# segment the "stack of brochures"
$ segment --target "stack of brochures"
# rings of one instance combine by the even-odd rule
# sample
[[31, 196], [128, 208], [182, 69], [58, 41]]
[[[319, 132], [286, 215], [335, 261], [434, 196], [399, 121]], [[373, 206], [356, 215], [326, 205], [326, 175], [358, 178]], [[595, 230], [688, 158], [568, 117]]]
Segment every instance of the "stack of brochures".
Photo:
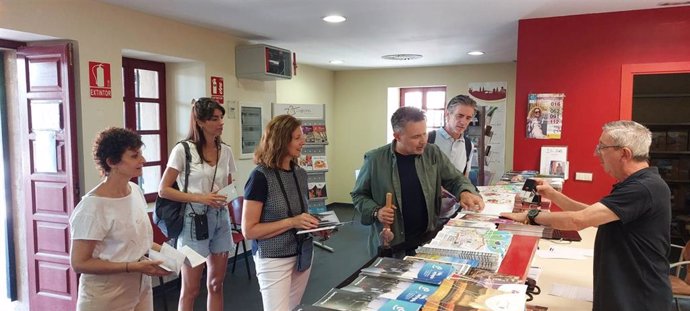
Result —
[[417, 253], [428, 254], [432, 254], [479, 260], [478, 268], [494, 271], [493, 272], [497, 271], [507, 251], [512, 239], [512, 233], [505, 231], [500, 231], [491, 229], [445, 226], [430, 242], [417, 248]]

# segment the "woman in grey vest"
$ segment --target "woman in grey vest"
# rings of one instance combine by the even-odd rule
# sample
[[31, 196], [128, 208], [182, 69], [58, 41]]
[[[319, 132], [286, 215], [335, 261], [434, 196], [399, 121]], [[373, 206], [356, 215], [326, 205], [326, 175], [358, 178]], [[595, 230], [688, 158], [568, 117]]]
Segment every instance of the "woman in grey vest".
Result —
[[243, 233], [247, 239], [254, 240], [252, 250], [261, 292], [264, 310], [281, 311], [289, 311], [296, 307], [301, 301], [310, 273], [311, 257], [313, 252], [312, 237], [307, 234], [295, 234], [298, 229], [312, 229], [318, 226], [319, 220], [307, 213], [307, 198], [308, 188], [306, 171], [296, 164], [305, 143], [300, 121], [289, 115], [281, 115], [272, 119], [263, 132], [260, 143], [254, 154], [254, 162], [258, 165], [251, 173], [245, 187], [242, 226]]

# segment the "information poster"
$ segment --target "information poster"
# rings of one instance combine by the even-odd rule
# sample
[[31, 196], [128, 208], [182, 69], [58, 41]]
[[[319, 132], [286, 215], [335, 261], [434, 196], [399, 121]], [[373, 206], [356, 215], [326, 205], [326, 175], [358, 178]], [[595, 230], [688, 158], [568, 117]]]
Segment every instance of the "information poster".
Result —
[[528, 110], [526, 122], [526, 137], [536, 139], [560, 139], [562, 131], [563, 101], [566, 94], [560, 93], [545, 93], [541, 94], [528, 94]]

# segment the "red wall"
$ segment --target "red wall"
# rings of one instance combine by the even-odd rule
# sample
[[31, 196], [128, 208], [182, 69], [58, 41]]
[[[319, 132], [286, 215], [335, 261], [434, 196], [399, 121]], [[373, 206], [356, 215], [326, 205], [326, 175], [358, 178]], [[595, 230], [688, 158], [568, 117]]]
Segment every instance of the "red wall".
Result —
[[[570, 164], [570, 178], [564, 186], [564, 192], [575, 199], [592, 204], [609, 192], [615, 180], [606, 174], [593, 153], [604, 123], [620, 118], [621, 64], [675, 62], [690, 61], [690, 7], [659, 9], [524, 20], [519, 21], [517, 76], [515, 143], [513, 168], [518, 170], [539, 168], [540, 146], [545, 145], [567, 145]], [[525, 126], [528, 93], [565, 93], [562, 140], [538, 140], [525, 138]], [[574, 181], [574, 176], [575, 172], [594, 172], [593, 182]]]

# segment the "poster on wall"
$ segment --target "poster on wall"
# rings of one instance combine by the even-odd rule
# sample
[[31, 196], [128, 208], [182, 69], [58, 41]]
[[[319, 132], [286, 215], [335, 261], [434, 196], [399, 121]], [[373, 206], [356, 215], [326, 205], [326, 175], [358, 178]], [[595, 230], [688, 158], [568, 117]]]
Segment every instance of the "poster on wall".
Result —
[[324, 110], [324, 105], [318, 104], [284, 104], [274, 103], [272, 112], [273, 116], [276, 116], [284, 114], [288, 114], [302, 120], [321, 120], [325, 119]]
[[[494, 184], [503, 174], [505, 170], [505, 147], [506, 125], [506, 104], [507, 82], [477, 82], [473, 83], [469, 83], [469, 96], [476, 101], [479, 106], [486, 106], [486, 126], [484, 131], [486, 148], [485, 146], [485, 184]], [[478, 158], [475, 153], [474, 159]]]
[[528, 94], [528, 110], [526, 124], [526, 137], [536, 139], [560, 139], [562, 131], [563, 101], [566, 94], [560, 93], [543, 93], [539, 94]]

